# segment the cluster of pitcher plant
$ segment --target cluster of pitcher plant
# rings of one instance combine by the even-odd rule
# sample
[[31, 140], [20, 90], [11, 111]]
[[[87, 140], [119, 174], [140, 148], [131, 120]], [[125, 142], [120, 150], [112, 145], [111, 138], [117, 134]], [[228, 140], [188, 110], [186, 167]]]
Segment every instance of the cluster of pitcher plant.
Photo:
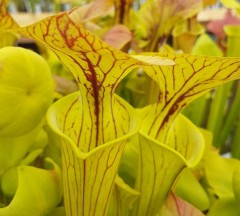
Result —
[[[226, 32], [228, 39], [224, 48], [206, 34], [204, 28], [197, 20], [197, 14], [207, 6], [216, 2], [205, 0], [147, 0], [143, 3], [128, 1], [98, 0], [49, 17], [25, 27], [20, 26], [7, 11], [8, 0], [0, 0], [0, 116], [0, 216], [7, 216], [129, 216], [164, 216], [239, 215], [240, 187], [240, 164], [238, 159], [224, 158], [219, 154], [229, 146], [229, 142], [239, 137], [235, 126], [239, 111], [240, 96], [238, 81], [233, 81], [240, 78], [240, 57], [231, 57], [237, 54], [234, 33], [238, 27], [226, 26]], [[40, 54], [14, 45], [21, 35], [35, 40], [39, 47]], [[225, 132], [221, 125], [228, 126], [224, 144], [220, 144], [220, 138]], [[227, 7], [239, 7], [236, 1], [227, 1]], [[236, 156], [239, 150], [235, 144]], [[201, 129], [199, 125], [212, 131]], [[198, 125], [193, 124], [185, 115]]]

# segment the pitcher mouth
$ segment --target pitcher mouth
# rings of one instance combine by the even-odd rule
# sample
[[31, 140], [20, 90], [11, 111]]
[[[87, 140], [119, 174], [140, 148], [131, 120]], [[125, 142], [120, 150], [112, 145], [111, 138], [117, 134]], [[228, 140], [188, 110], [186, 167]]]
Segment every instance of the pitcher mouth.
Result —
[[107, 147], [108, 146], [113, 145], [117, 142], [119, 142], [123, 141], [127, 139], [138, 132], [140, 128], [141, 122], [140, 117], [135, 109], [125, 101], [123, 99], [116, 95], [118, 101], [120, 101], [126, 108], [129, 113], [131, 117], [128, 128], [128, 133], [125, 134], [120, 136], [115, 139], [110, 140], [105, 143], [102, 144], [87, 152], [84, 152], [79, 149], [73, 139], [71, 138], [65, 133], [61, 130], [59, 126], [58, 121], [59, 114], [58, 107], [62, 107], [60, 108], [63, 109], [64, 105], [67, 109], [69, 106], [68, 102], [71, 101], [75, 100], [80, 97], [79, 96], [79, 92], [74, 92], [60, 99], [49, 107], [47, 114], [47, 121], [51, 129], [56, 133], [63, 139], [69, 143], [72, 149], [77, 155], [79, 157], [83, 158], [83, 159], [88, 157], [92, 154], [93, 154], [97, 151]]
[[139, 132], [139, 136], [141, 136], [145, 139], [149, 140], [150, 141], [154, 144], [165, 149], [170, 152], [171, 152], [181, 159], [186, 166], [192, 168], [190, 167], [195, 167], [198, 163], [202, 157], [204, 149], [204, 146], [201, 150], [201, 152], [194, 151], [196, 152], [195, 157], [194, 156], [194, 155], [192, 156], [188, 159], [183, 156], [183, 155], [173, 148], [149, 136], [145, 133], [140, 130]]

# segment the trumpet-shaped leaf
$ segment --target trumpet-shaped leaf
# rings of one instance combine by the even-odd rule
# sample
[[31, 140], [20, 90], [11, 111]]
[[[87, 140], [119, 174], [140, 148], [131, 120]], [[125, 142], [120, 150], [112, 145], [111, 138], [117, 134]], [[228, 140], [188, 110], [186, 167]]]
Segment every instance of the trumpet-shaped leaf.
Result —
[[[53, 106], [49, 113], [49, 121], [55, 131], [63, 137], [62, 149], [63, 161], [63, 176], [65, 200], [65, 208], [68, 215], [105, 215], [111, 190], [113, 185], [122, 151], [126, 139], [137, 131], [138, 125], [134, 111], [120, 99], [114, 95], [114, 91], [119, 82], [135, 67], [148, 65], [145, 70], [149, 76], [155, 80], [159, 87], [159, 93], [158, 102], [144, 109], [142, 113], [143, 121], [140, 136], [140, 170], [136, 185], [142, 195], [134, 212], [138, 212], [134, 215], [145, 214], [153, 215], [159, 210], [155, 202], [159, 202], [159, 207], [163, 202], [176, 176], [186, 165], [193, 166], [200, 160], [203, 149], [203, 140], [197, 129], [182, 116], [173, 124], [175, 118], [184, 107], [200, 95], [214, 87], [228, 81], [239, 78], [239, 59], [204, 57], [200, 57], [188, 55], [164, 54], [148, 54], [148, 59], [142, 57], [133, 57], [112, 48], [72, 21], [66, 13], [62, 13], [27, 27], [18, 29], [16, 31], [37, 40], [56, 53], [59, 58], [73, 74], [81, 90], [61, 100]], [[172, 59], [177, 63], [173, 66], [159, 66], [159, 57]], [[172, 15], [175, 10], [171, 9], [168, 13]], [[149, 66], [149, 64], [157, 64], [158, 66]], [[177, 138], [176, 134], [183, 134]], [[153, 187], [148, 187], [150, 182]], [[182, 125], [186, 126], [183, 131]]]
[[174, 26], [181, 21], [196, 14], [202, 8], [202, 4], [200, 0], [195, 1], [191, 0], [178, 2], [180, 1], [164, 0], [147, 0], [141, 7], [138, 13], [134, 15], [134, 19], [133, 28], [135, 29], [135, 33], [136, 37], [140, 40], [145, 40], [144, 46], [146, 46], [145, 50], [150, 51], [157, 51], [156, 47], [159, 41], [161, 46], [170, 34]]
[[[152, 64], [151, 58], [154, 58], [154, 64], [172, 64], [172, 61], [162, 59], [157, 56], [144, 58], [143, 57], [139, 60], [128, 55], [111, 47], [86, 30], [80, 25], [78, 25], [71, 20], [66, 12], [61, 14], [47, 18], [42, 21], [26, 27], [14, 30], [24, 35], [32, 38], [40, 42], [53, 51], [72, 73], [78, 83], [82, 100], [82, 107], [84, 107], [82, 118], [85, 125], [82, 129], [81, 133], [85, 134], [85, 136], [80, 136], [76, 143], [81, 151], [86, 152], [104, 143], [121, 135], [123, 131], [116, 131], [115, 124], [119, 124], [114, 119], [112, 108], [112, 101], [114, 97], [113, 93], [119, 82], [134, 68], [139, 66]], [[111, 133], [105, 135], [105, 128], [111, 128]]]
[[185, 165], [181, 158], [177, 156], [174, 152], [169, 149], [165, 148], [165, 146], [158, 143], [154, 140], [141, 134], [140, 135], [140, 161], [137, 179], [135, 189], [140, 191], [141, 195], [139, 199], [134, 207], [130, 215], [135, 216], [154, 215], [158, 212], [166, 197], [175, 179], [177, 174], [183, 169]]
[[224, 32], [226, 33], [227, 39], [227, 51], [226, 55], [229, 56], [240, 56], [240, 52], [236, 45], [237, 45], [240, 37], [240, 29], [239, 25], [226, 25], [228, 26], [224, 26]]
[[205, 166], [204, 169], [206, 181], [210, 195], [214, 196], [214, 201], [210, 207], [209, 212], [208, 210], [207, 216], [219, 216], [217, 215], [226, 216], [231, 215], [236, 216], [240, 214], [239, 203], [239, 196], [240, 192], [239, 187], [239, 170], [240, 164], [238, 160], [230, 158], [224, 158], [219, 155], [216, 151], [214, 152], [209, 149], [206, 153], [204, 163]]
[[134, 203], [140, 195], [141, 194], [130, 187], [119, 177], [117, 177], [116, 180], [116, 182], [111, 195], [111, 199], [109, 205], [108, 215], [111, 216], [128, 216], [130, 211], [130, 208], [131, 210], [134, 204]]
[[[1, 188], [3, 192], [5, 195], [13, 197], [13, 196], [15, 193], [16, 192], [18, 179], [17, 168], [18, 167], [14, 166], [6, 170], [1, 177]], [[42, 149], [38, 149], [29, 153], [19, 164], [20, 165], [30, 165], [43, 151]], [[8, 152], [7, 152], [8, 154], [10, 153]]]
[[65, 209], [67, 215], [105, 215], [107, 212], [107, 207], [110, 193], [114, 183], [121, 155], [127, 138], [137, 132], [139, 125], [135, 112], [131, 107], [118, 97], [114, 95], [114, 91], [119, 82], [134, 68], [139, 66], [152, 64], [153, 57], [155, 64], [168, 64], [169, 60], [166, 61], [156, 56], [138, 59], [130, 56], [111, 47], [83, 28], [82, 26], [75, 23], [70, 19], [67, 13], [63, 13], [47, 18], [42, 21], [26, 27], [14, 30], [38, 41], [53, 51], [72, 73], [78, 84], [80, 91], [58, 101], [52, 108], [48, 115], [49, 123], [58, 134], [63, 137], [62, 150], [63, 184], [64, 191]]
[[0, 208], [0, 215], [5, 216], [14, 216], [18, 215], [25, 216], [33, 215], [40, 216], [44, 216], [53, 208], [59, 203], [61, 198], [60, 179], [60, 175], [59, 171], [57, 167], [53, 170], [45, 170], [33, 167], [27, 166], [18, 166], [18, 187], [15, 195], [13, 199], [9, 205], [3, 208]]
[[[141, 131], [140, 134], [140, 161], [137, 179], [136, 180], [136, 190], [140, 191], [141, 195], [131, 215], [154, 215], [158, 212], [175, 180], [177, 176], [185, 166], [194, 166], [198, 163], [202, 156], [204, 147], [204, 139], [199, 129], [183, 116], [179, 115], [170, 128], [166, 139], [166, 143], [162, 143], [157, 140], [152, 138]], [[144, 109], [141, 114], [144, 116]]]
[[[56, 132], [63, 137], [62, 150], [63, 183], [64, 189], [65, 207], [67, 215], [105, 215], [107, 212], [107, 205], [114, 182], [122, 152], [125, 145], [125, 140], [138, 131], [139, 125], [134, 109], [130, 107], [127, 103], [115, 96], [113, 107], [117, 110], [113, 110], [115, 121], [119, 121], [123, 123], [116, 126], [117, 131], [124, 130], [125, 135], [104, 144], [86, 153], [78, 150], [76, 143], [80, 136], [85, 136], [85, 134], [80, 132], [85, 125], [83, 125], [82, 118], [83, 113], [81, 111], [82, 102], [78, 92], [77, 92], [63, 98], [53, 105], [48, 114], [49, 123]], [[107, 126], [105, 129], [105, 135], [112, 132]], [[86, 141], [90, 137], [85, 137]]]
[[183, 51], [183, 53], [191, 53], [192, 48], [196, 40], [198, 35], [202, 34], [204, 31], [204, 29], [202, 25], [197, 21], [196, 17], [192, 17], [185, 20], [184, 20], [180, 23], [174, 28], [172, 33], [173, 37], [173, 41], [174, 47], [175, 50], [179, 50], [179, 49]]
[[[205, 175], [207, 182], [213, 193], [213, 194], [217, 195], [217, 197], [221, 198], [232, 197], [234, 196], [233, 185], [234, 183], [234, 187], [237, 180], [236, 170], [240, 168], [240, 163], [238, 160], [229, 158], [224, 158], [220, 156], [217, 152], [208, 152], [206, 156], [205, 165], [204, 172], [205, 170]], [[233, 184], [233, 176], [235, 180]], [[218, 164], [218, 166], [215, 165]]]

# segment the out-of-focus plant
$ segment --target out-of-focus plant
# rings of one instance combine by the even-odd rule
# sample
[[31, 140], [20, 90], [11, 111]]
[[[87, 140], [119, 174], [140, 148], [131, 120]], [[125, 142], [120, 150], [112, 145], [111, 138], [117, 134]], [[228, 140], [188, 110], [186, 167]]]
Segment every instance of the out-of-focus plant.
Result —
[[[198, 100], [185, 110], [185, 114], [197, 125], [208, 129], [213, 132], [213, 144], [219, 148], [220, 148], [221, 153], [231, 152], [234, 157], [239, 157], [238, 154], [238, 134], [237, 130], [238, 126], [238, 116], [239, 104], [238, 95], [239, 83], [237, 81], [214, 90], [209, 95]], [[233, 16], [233, 11], [228, 8], [226, 15], [223, 19], [210, 22], [207, 28], [213, 35], [216, 39], [215, 41], [208, 36], [204, 35], [199, 38], [196, 43], [191, 52], [195, 54], [211, 55], [216, 56], [239, 56], [238, 39], [239, 18], [237, 16]], [[194, 115], [195, 111], [199, 113], [199, 115]]]
[[[14, 20], [10, 15], [7, 10], [6, 6], [6, 1], [1, 1], [0, 4], [0, 23], [1, 29], [6, 29], [14, 27], [18, 27], [17, 23]], [[0, 48], [7, 46], [11, 46], [14, 45], [15, 41], [17, 40], [18, 36], [16, 33], [5, 32], [1, 32], [0, 35]]]
[[[69, 85], [78, 87], [60, 93], [67, 96], [58, 99], [48, 110], [47, 118], [49, 126], [44, 124], [45, 113], [53, 98], [53, 86], [49, 71], [42, 66], [38, 66], [37, 59], [32, 59], [31, 66], [24, 64], [29, 69], [41, 69], [48, 78], [43, 83], [44, 75], [40, 77], [32, 71], [26, 74], [32, 78], [27, 79], [25, 75], [23, 80], [42, 85], [43, 97], [47, 102], [38, 98], [38, 109], [41, 103], [44, 108], [35, 110], [35, 102], [33, 97], [25, 107], [31, 109], [31, 113], [27, 112], [35, 121], [30, 122], [22, 110], [19, 122], [27, 126], [20, 128], [17, 124], [19, 106], [14, 106], [16, 100], [21, 98], [15, 96], [13, 100], [3, 100], [6, 109], [2, 109], [3, 116], [12, 117], [5, 125], [12, 125], [13, 130], [3, 137], [4, 141], [13, 144], [7, 146], [8, 150], [2, 160], [1, 189], [1, 202], [4, 207], [0, 209], [1, 215], [37, 215], [65, 215], [69, 216], [112, 215], [133, 216], [150, 215], [203, 215], [203, 211], [213, 216], [219, 214], [218, 206], [222, 204], [230, 209], [229, 212], [238, 212], [238, 198], [239, 164], [237, 160], [224, 159], [216, 152], [212, 153], [210, 137], [180, 113], [193, 101], [218, 86], [240, 78], [240, 58], [228, 57], [215, 57], [186, 54], [176, 54], [174, 50], [167, 46], [167, 42], [172, 36], [174, 41], [173, 48], [189, 52], [204, 52], [199, 46], [198, 35], [203, 34], [203, 27], [197, 23], [196, 15], [202, 8], [202, 3], [208, 6], [212, 1], [147, 1], [133, 11], [130, 6], [132, 2], [97, 1], [50, 17], [26, 27], [11, 26], [3, 29], [8, 33], [20, 34], [33, 39], [53, 52], [72, 74], [75, 80]], [[22, 65], [16, 57], [14, 61], [7, 60], [7, 65], [17, 67], [7, 76], [16, 86], [20, 83], [15, 71], [22, 71]], [[199, 38], [212, 47], [211, 52], [222, 55], [221, 50], [205, 34]], [[125, 87], [130, 87], [132, 99], [127, 101], [142, 109], [135, 109], [120, 97], [126, 95]], [[5, 166], [10, 151], [16, 158], [15, 162]], [[37, 200], [36, 196], [41, 196], [40, 205], [24, 205], [30, 201]], [[59, 164], [62, 168], [63, 203], [61, 203], [61, 184]], [[21, 48], [2, 48], [2, 52], [10, 53]], [[187, 38], [191, 38], [191, 44], [195, 45], [193, 49], [184, 43]], [[221, 163], [223, 168], [215, 171], [214, 163]], [[58, 61], [50, 57], [47, 62], [53, 65]], [[38, 91], [27, 91], [27, 96], [33, 96]], [[9, 80], [3, 76], [2, 81], [4, 87]], [[228, 169], [230, 176], [223, 176], [224, 169]], [[135, 94], [142, 95], [141, 101], [135, 98]], [[201, 98], [199, 104], [204, 107], [206, 103]], [[63, 73], [57, 70], [55, 74], [61, 77]], [[21, 143], [21, 154], [16, 153]], [[136, 21], [135, 25], [127, 22], [131, 20]], [[156, 15], [160, 9], [163, 16]], [[16, 94], [18, 89], [10, 88]], [[8, 115], [12, 109], [15, 115]], [[3, 98], [11, 98], [3, 93]], [[3, 126], [3, 134], [8, 128]], [[170, 52], [158, 52], [160, 49]], [[115, 6], [115, 13], [110, 9]], [[38, 183], [34, 189], [33, 182]], [[122, 93], [118, 97], [116, 91]], [[52, 158], [45, 161], [46, 156]], [[27, 181], [28, 187], [23, 186]], [[51, 202], [46, 201], [51, 197]]]
[[[48, 107], [53, 101], [53, 82], [49, 67], [43, 58], [31, 51], [22, 48], [10, 47], [5, 47], [0, 49], [1, 76], [0, 81], [1, 91], [0, 89], [1, 104], [0, 113], [1, 117], [0, 130], [0, 140], [1, 156], [0, 164], [1, 186], [1, 193], [0, 200], [2, 208], [0, 210], [0, 215], [43, 215], [47, 213], [61, 201], [60, 169], [53, 161], [48, 159], [51, 164], [47, 170], [38, 167], [37, 163], [42, 161], [41, 157], [44, 146], [47, 142], [47, 136], [43, 129], [45, 115]], [[36, 167], [30, 166], [35, 164]]]

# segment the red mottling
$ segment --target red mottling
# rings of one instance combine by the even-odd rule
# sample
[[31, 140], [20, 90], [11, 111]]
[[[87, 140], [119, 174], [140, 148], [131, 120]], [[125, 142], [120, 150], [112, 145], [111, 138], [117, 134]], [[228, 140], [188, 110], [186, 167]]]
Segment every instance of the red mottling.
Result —
[[86, 74], [88, 73], [85, 74], [88, 81], [92, 83], [93, 82], [93, 78], [92, 74]]
[[76, 39], [74, 38], [68, 38], [68, 41], [67, 39], [69, 47], [73, 47], [75, 43]]

